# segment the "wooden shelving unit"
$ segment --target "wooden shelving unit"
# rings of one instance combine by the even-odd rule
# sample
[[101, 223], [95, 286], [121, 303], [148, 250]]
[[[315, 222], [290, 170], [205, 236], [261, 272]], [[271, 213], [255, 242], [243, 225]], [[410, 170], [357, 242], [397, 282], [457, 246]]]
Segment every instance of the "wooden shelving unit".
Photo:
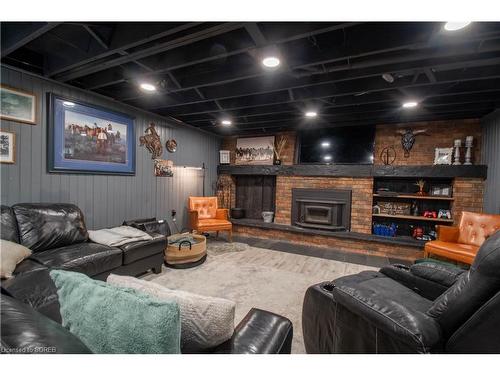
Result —
[[403, 215], [378, 214], [372, 214], [373, 217], [378, 217], [396, 219], [400, 219], [416, 221], [440, 222], [453, 223], [453, 219], [435, 218], [429, 218], [421, 216]]
[[376, 194], [376, 193], [372, 195], [375, 197], [392, 199], [395, 198], [405, 199], [426, 200], [435, 200], [448, 201], [452, 201], [455, 199], [452, 197], [448, 197], [432, 196], [426, 195], [428, 196], [410, 195], [403, 195], [405, 194], [390, 196], [392, 195], [386, 195]]

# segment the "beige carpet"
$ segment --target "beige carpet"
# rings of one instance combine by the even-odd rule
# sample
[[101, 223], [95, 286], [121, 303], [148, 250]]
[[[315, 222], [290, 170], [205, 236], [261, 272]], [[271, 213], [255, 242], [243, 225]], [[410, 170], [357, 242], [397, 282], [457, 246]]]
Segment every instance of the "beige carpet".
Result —
[[305, 353], [302, 335], [301, 318], [303, 297], [308, 286], [322, 281], [335, 279], [341, 276], [361, 272], [359, 271], [375, 268], [364, 266], [252, 247], [246, 244], [212, 240], [207, 244], [208, 258], [203, 265], [189, 269], [173, 269], [164, 267], [162, 273], [157, 275], [151, 274], [145, 275], [144, 278], [172, 289], [179, 289], [205, 295], [227, 298], [236, 302], [236, 325], [252, 307], [268, 310], [287, 317], [293, 322], [294, 332], [292, 353]]

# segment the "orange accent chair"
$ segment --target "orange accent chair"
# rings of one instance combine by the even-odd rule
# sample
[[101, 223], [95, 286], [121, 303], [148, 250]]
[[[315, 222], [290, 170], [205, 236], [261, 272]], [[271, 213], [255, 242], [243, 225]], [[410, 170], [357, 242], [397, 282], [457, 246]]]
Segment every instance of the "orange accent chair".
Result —
[[229, 220], [229, 213], [228, 209], [222, 209], [218, 208], [217, 197], [189, 197], [188, 201], [190, 229], [200, 232], [216, 232], [217, 237], [220, 231], [227, 231], [229, 240], [232, 243], [232, 224]]
[[487, 238], [500, 229], [500, 215], [483, 214], [463, 211], [459, 226], [457, 227], [444, 226], [440, 225], [436, 226], [437, 230], [437, 240], [425, 243], [424, 257], [428, 257], [432, 254], [449, 259], [468, 264], [472, 264], [475, 256], [479, 248]]

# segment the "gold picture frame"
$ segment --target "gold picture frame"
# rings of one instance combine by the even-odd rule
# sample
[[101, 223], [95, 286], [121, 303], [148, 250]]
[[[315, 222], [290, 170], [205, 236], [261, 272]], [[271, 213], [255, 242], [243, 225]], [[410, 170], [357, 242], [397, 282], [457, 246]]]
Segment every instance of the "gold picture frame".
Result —
[[12, 132], [8, 131], [0, 130], [0, 163], [11, 164], [15, 164], [16, 156], [16, 134]]
[[22, 123], [33, 125], [36, 125], [37, 115], [37, 95], [33, 93], [22, 90], [5, 85], [0, 85], [0, 119]]

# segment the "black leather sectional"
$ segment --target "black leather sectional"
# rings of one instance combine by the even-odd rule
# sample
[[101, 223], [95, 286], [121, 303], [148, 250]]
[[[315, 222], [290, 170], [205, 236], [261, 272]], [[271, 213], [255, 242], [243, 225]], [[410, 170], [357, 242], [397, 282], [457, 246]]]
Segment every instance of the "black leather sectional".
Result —
[[449, 265], [428, 262], [416, 264], [410, 267], [396, 265], [384, 267], [378, 272], [367, 271], [312, 286], [306, 292], [303, 308], [303, 329], [305, 346], [308, 353], [500, 353], [500, 231], [496, 231], [480, 248], [469, 270], [465, 270]]
[[[84, 344], [60, 325], [61, 319], [56, 289], [49, 275], [50, 269], [63, 269], [83, 273], [95, 279], [105, 280], [110, 273], [136, 276], [150, 269], [157, 273], [161, 272], [166, 237], [153, 229], [140, 227], [153, 236], [153, 240], [131, 243], [117, 248], [89, 242], [83, 215], [79, 208], [70, 204], [18, 204], [11, 207], [1, 205], [1, 238], [24, 245], [32, 250], [33, 254], [18, 265], [12, 278], [1, 281], [1, 348], [3, 352], [14, 353], [35, 353], [38, 348], [54, 348], [55, 353], [90, 353]], [[262, 310], [252, 309], [237, 327], [231, 340], [211, 351], [221, 353], [290, 353], [293, 331], [291, 322], [284, 317]]]

